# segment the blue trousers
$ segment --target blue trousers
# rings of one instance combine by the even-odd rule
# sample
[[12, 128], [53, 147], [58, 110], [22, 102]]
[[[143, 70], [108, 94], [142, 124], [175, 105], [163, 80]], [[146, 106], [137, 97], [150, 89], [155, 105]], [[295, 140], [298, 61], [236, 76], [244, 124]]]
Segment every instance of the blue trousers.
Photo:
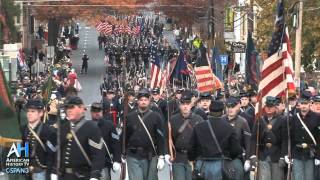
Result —
[[214, 160], [208, 161], [198, 160], [196, 163], [195, 168], [199, 170], [204, 173], [205, 179], [206, 180], [222, 180], [222, 175], [221, 171], [222, 167], [222, 163], [221, 160]]
[[303, 160], [293, 159], [293, 165], [292, 170], [293, 176], [293, 180], [314, 180], [314, 159], [307, 160]]
[[192, 174], [192, 172], [191, 165], [187, 163], [174, 163], [172, 164], [173, 176], [173, 180], [191, 180]]
[[157, 174], [157, 167], [156, 169], [157, 163], [157, 157], [153, 157], [151, 160], [145, 159], [143, 159], [139, 160], [133, 157], [128, 156], [127, 159], [128, 171], [130, 180], [156, 180], [158, 179]]

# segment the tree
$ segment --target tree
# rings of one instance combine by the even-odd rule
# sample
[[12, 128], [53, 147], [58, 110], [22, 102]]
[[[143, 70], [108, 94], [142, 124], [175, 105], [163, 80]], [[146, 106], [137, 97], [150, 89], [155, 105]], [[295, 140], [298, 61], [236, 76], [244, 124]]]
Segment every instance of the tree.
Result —
[[9, 43], [16, 40], [17, 38], [17, 31], [14, 22], [14, 17], [20, 15], [20, 10], [19, 6], [15, 5], [14, 5], [13, 1], [4, 1], [0, 0], [0, 46], [1, 48], [3, 44]]
[[[304, 5], [303, 20], [302, 45], [302, 64], [305, 70], [309, 72], [313, 70], [312, 62], [317, 58], [319, 62], [320, 54], [320, 32], [319, 34], [320, 24], [316, 22], [320, 16], [320, 12], [314, 7], [320, 7], [320, 0], [315, 0], [311, 1], [305, 1]], [[271, 40], [275, 19], [277, 1], [256, 0], [256, 4], [260, 7], [261, 11], [258, 12], [257, 23], [256, 35], [257, 45], [257, 49], [261, 52], [266, 51]], [[286, 20], [289, 30], [292, 47], [295, 48], [295, 30], [292, 26], [292, 18], [291, 13], [295, 10], [294, 8], [292, 12], [288, 12], [288, 10], [297, 0], [287, 0], [285, 2], [287, 13]]]

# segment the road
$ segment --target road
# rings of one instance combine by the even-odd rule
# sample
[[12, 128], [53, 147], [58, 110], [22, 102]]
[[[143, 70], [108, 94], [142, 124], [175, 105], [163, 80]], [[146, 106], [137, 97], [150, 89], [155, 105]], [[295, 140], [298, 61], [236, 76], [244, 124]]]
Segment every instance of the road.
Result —
[[[99, 51], [98, 47], [97, 36], [98, 38], [98, 33], [93, 27], [89, 27], [82, 23], [80, 25], [80, 38], [77, 50], [73, 51], [71, 58], [73, 62], [73, 66], [76, 70], [80, 83], [82, 86], [82, 91], [78, 94], [83, 100], [86, 105], [90, 105], [92, 102], [101, 100], [101, 97], [99, 87], [102, 81], [105, 72], [104, 57], [104, 51]], [[88, 68], [88, 74], [80, 74], [82, 62], [82, 57], [85, 52], [89, 56]], [[87, 118], [91, 118], [88, 115]]]

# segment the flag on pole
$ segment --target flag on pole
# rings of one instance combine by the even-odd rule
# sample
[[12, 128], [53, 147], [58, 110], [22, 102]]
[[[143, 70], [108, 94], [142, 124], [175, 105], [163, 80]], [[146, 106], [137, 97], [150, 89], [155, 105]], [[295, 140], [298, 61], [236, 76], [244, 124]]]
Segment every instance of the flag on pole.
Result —
[[150, 88], [152, 89], [157, 87], [161, 87], [161, 81], [162, 75], [160, 63], [160, 59], [157, 53], [157, 49], [155, 44], [153, 42], [151, 49], [151, 71]]
[[[261, 72], [261, 80], [259, 86], [259, 92], [262, 103], [263, 108], [265, 103], [267, 96], [284, 96], [287, 89], [288, 93], [295, 92], [295, 88], [293, 70], [293, 65], [291, 55], [291, 49], [288, 32], [285, 28], [284, 17], [284, 5], [282, 0], [280, 0], [277, 9], [276, 30], [273, 34], [272, 40], [269, 46], [268, 58], [264, 62]], [[256, 114], [258, 114], [259, 108], [256, 108]], [[255, 107], [259, 107], [259, 103], [257, 103]]]
[[187, 76], [191, 73], [190, 72], [187, 65], [187, 62], [185, 52], [184, 54], [183, 50], [180, 50], [179, 57], [178, 55], [177, 61], [174, 67], [173, 71], [171, 75], [171, 79], [175, 78], [176, 79], [185, 81]]
[[197, 85], [199, 92], [209, 92], [214, 90], [215, 80], [212, 72], [211, 67], [208, 62], [206, 53], [206, 49], [202, 44], [199, 46], [200, 56], [197, 61], [196, 63], [195, 70], [195, 76], [197, 81]]
[[246, 83], [250, 85], [253, 90], [258, 90], [258, 82], [260, 70], [260, 62], [259, 60], [257, 51], [255, 49], [253, 40], [252, 35], [252, 33], [248, 33], [247, 42], [245, 66], [246, 76]]

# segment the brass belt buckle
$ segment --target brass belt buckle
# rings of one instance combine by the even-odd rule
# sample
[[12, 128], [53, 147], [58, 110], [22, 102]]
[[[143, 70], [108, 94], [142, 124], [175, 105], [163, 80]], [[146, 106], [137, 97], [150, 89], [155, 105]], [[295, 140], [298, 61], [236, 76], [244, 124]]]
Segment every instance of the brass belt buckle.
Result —
[[272, 143], [266, 143], [266, 147], [269, 148], [273, 147], [272, 146]]
[[303, 149], [306, 149], [308, 146], [308, 144], [304, 143], [301, 144], [301, 145]]

